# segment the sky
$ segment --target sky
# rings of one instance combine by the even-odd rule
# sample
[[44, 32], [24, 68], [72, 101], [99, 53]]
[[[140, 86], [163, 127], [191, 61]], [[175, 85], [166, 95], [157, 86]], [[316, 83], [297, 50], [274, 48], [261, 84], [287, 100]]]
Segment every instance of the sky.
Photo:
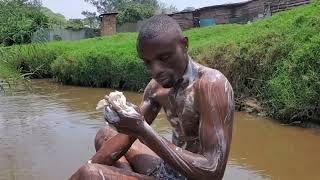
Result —
[[[47, 7], [56, 13], [60, 13], [64, 15], [67, 19], [84, 18], [81, 14], [82, 11], [86, 10], [90, 11], [94, 11], [97, 9], [91, 5], [87, 3], [82, 0], [42, 0], [43, 6]], [[198, 8], [213, 5], [226, 4], [236, 2], [247, 1], [245, 0], [159, 0], [169, 5], [173, 5], [179, 9], [177, 10], [182, 10], [187, 7], [193, 7]]]

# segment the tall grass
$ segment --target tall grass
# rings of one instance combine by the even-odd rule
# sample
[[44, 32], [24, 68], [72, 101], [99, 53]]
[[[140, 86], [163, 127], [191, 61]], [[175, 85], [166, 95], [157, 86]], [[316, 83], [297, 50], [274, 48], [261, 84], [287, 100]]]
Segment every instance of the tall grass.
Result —
[[[244, 25], [231, 24], [205, 28], [199, 28], [186, 31], [185, 35], [189, 37], [190, 43], [190, 48], [189, 52], [195, 60], [212, 68], [218, 69], [224, 73], [233, 85], [237, 99], [241, 100], [247, 97], [256, 97], [268, 111], [269, 115], [288, 123], [297, 120], [307, 120], [320, 122], [320, 27], [320, 2], [315, 2], [309, 5], [283, 12], [256, 22]], [[148, 81], [149, 77], [144, 66], [137, 56], [135, 46], [137, 33], [122, 33], [115, 36], [90, 39], [74, 42], [58, 42], [20, 46], [15, 46], [0, 55], [9, 65], [11, 69], [19, 69], [24, 73], [32, 72], [31, 76], [35, 78], [53, 77], [62, 82], [70, 84], [99, 87], [108, 87], [138, 90], [144, 87]]]
[[[200, 41], [196, 40], [196, 46], [192, 51], [193, 56], [202, 63], [214, 68], [221, 70], [230, 80], [234, 87], [237, 98], [256, 97], [262, 102], [267, 109], [270, 115], [285, 122], [289, 123], [296, 120], [310, 120], [320, 122], [320, 12], [320, 3], [318, 2], [307, 6], [297, 8], [293, 10], [281, 13], [276, 15], [254, 23], [245, 25], [230, 25], [213, 28], [203, 29], [200, 31], [209, 31], [219, 37], [210, 38], [204, 43]], [[188, 35], [191, 37], [200, 32], [190, 31]]]

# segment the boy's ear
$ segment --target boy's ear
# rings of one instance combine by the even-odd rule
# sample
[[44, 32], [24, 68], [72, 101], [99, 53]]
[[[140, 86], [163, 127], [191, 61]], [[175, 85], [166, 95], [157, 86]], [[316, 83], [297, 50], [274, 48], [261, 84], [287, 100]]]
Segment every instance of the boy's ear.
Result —
[[188, 37], [183, 37], [182, 39], [182, 43], [187, 50], [189, 46], [189, 42]]
[[185, 37], [186, 41], [186, 48], [190, 47], [189, 46], [189, 41], [188, 37]]

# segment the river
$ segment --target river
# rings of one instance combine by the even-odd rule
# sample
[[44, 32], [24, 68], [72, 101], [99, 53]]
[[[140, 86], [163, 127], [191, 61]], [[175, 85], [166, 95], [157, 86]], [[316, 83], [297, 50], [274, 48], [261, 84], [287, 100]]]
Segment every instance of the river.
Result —
[[[91, 157], [94, 152], [93, 140], [97, 130], [104, 125], [101, 112], [95, 110], [96, 103], [111, 90], [98, 88], [87, 88], [71, 86], [63, 86], [48, 80], [32, 80], [31, 89], [19, 88], [11, 95], [0, 95], [0, 180], [51, 180], [66, 179]], [[305, 129], [297, 127], [285, 126], [266, 118], [257, 117], [241, 112], [236, 112], [233, 138], [229, 160], [224, 180], [274, 179], [279, 180], [313, 180], [320, 179], [320, 131], [313, 129]], [[152, 126], [164, 137], [170, 138], [170, 128], [162, 112]], [[124, 92], [128, 99], [138, 105], [141, 99], [141, 94], [130, 92]]]

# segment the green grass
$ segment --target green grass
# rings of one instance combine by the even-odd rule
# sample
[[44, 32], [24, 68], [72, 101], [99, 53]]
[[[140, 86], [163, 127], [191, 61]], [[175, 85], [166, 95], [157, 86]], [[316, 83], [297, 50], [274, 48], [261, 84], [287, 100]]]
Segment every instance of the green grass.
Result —
[[[234, 87], [236, 98], [240, 100], [247, 97], [256, 97], [263, 105], [269, 114], [275, 118], [288, 123], [297, 120], [320, 121], [320, 2], [315, 2], [310, 5], [300, 7], [245, 25], [232, 24], [203, 28], [197, 28], [184, 32], [190, 41], [190, 53], [197, 61], [210, 67], [218, 69], [226, 75]], [[137, 33], [122, 33], [112, 37], [96, 38], [73, 42], [56, 42], [45, 44], [38, 44], [9, 47], [0, 56], [3, 62], [8, 62], [7, 69], [19, 69], [23, 73], [31, 72], [33, 78], [53, 77], [64, 83], [87, 86], [119, 88], [137, 90], [145, 87], [149, 77], [142, 63], [137, 56], [135, 46]]]
[[7, 91], [8, 88], [11, 88], [11, 82], [14, 81], [21, 80], [22, 78], [19, 73], [18, 73], [16, 69], [13, 68], [5, 62], [1, 62], [0, 60], [0, 94]]

